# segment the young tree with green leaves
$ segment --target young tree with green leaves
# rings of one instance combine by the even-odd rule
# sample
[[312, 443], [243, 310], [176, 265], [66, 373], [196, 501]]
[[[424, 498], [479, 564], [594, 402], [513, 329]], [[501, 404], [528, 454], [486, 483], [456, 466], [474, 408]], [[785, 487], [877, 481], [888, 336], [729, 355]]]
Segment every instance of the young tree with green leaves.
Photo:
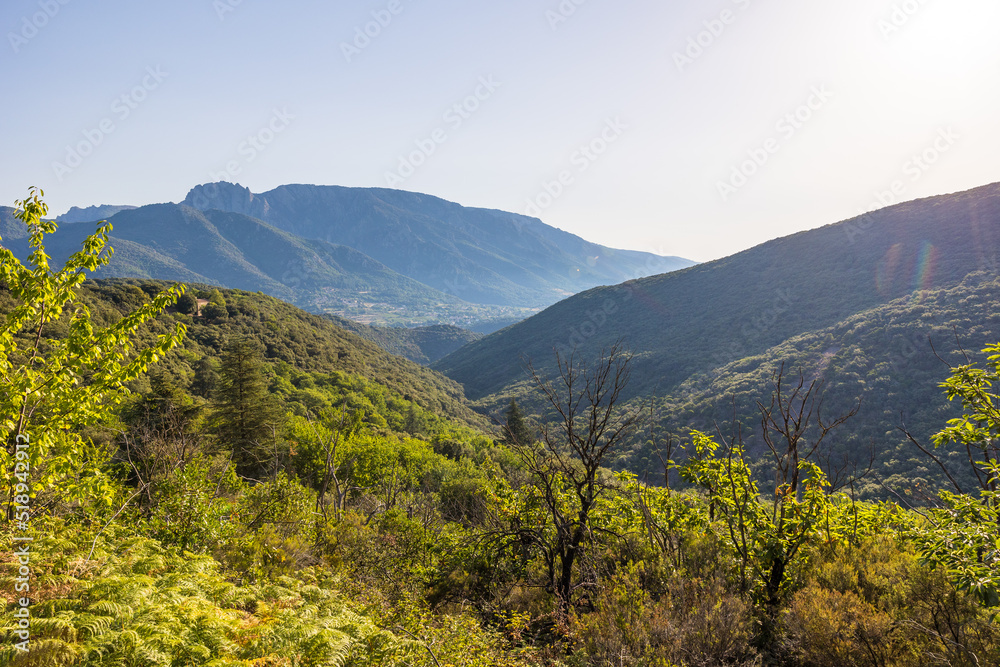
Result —
[[[927, 526], [915, 536], [925, 563], [944, 570], [959, 590], [971, 592], [985, 607], [1000, 607], [1000, 398], [994, 389], [1000, 382], [1000, 342], [983, 350], [987, 357], [987, 368], [981, 368], [972, 362], [952, 368], [951, 376], [941, 384], [950, 400], [961, 400], [963, 415], [950, 421], [933, 439], [935, 447], [957, 446], [965, 452], [971, 473], [979, 487], [976, 491], [963, 488], [938, 457], [921, 445], [922, 450], [942, 467], [957, 492], [942, 491], [939, 495], [941, 505], [926, 512]], [[908, 432], [911, 441], [920, 446]]]
[[801, 374], [796, 384], [786, 385], [783, 366], [774, 376], [771, 400], [767, 404], [759, 402], [762, 439], [770, 454], [774, 485], [773, 493], [762, 493], [750, 467], [739, 426], [734, 429], [736, 435], [722, 447], [706, 434], [693, 431], [693, 455], [680, 467], [681, 477], [707, 492], [710, 517], [720, 541], [734, 558], [740, 590], [764, 611], [763, 639], [769, 641], [774, 630], [779, 608], [808, 557], [808, 548], [820, 539], [834, 507], [827, 490], [831, 485], [824, 471], [814, 460], [820, 447], [830, 432], [855, 415], [857, 408], [827, 423], [820, 415], [819, 381], [806, 382]]
[[153, 346], [136, 350], [136, 333], [184, 292], [178, 284], [160, 293], [152, 301], [103, 329], [94, 325], [88, 307], [78, 300], [78, 288], [86, 279], [85, 271], [94, 271], [108, 263], [113, 249], [107, 246], [111, 225], [104, 221], [60, 270], [50, 267], [43, 237], [56, 231], [56, 223], [45, 219], [48, 212], [41, 190], [32, 188], [25, 200], [16, 202], [16, 217], [28, 227], [30, 250], [26, 266], [9, 250], [0, 246], [0, 282], [13, 303], [4, 314], [0, 331], [0, 417], [4, 431], [4, 445], [0, 450], [0, 489], [7, 504], [7, 519], [14, 516], [15, 489], [19, 479], [30, 479], [33, 514], [64, 504], [109, 503], [114, 496], [105, 469], [107, 454], [82, 435], [80, 428], [105, 421], [128, 391], [124, 385], [142, 374], [182, 340], [186, 328], [179, 323], [172, 333], [161, 335]]

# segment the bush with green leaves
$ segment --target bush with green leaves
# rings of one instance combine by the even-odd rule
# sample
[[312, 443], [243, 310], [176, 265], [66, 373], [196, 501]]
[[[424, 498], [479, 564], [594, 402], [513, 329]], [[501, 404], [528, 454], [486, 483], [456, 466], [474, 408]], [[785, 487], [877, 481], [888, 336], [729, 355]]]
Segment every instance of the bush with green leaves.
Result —
[[[951, 375], [942, 385], [950, 401], [959, 400], [963, 409], [963, 415], [949, 421], [947, 426], [934, 436], [934, 445], [939, 448], [951, 446], [966, 454], [966, 463], [978, 483], [979, 489], [963, 489], [949, 472], [957, 493], [942, 491], [939, 495], [941, 506], [928, 509], [925, 524], [915, 537], [926, 563], [943, 569], [960, 590], [971, 592], [986, 608], [1000, 607], [1000, 398], [993, 388], [1000, 383], [1000, 343], [982, 350], [987, 356], [987, 368], [980, 368], [972, 362], [953, 368]], [[938, 458], [934, 457], [937, 462], [948, 472]]]

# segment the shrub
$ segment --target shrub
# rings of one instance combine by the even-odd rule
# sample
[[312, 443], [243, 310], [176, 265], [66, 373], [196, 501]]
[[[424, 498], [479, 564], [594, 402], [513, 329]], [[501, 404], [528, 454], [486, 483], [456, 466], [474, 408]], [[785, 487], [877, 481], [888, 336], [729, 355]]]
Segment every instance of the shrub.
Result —
[[785, 618], [786, 628], [786, 648], [796, 664], [806, 667], [839, 667], [846, 665], [879, 667], [894, 663], [903, 651], [893, 637], [895, 625], [891, 616], [879, 611], [850, 591], [842, 593], [825, 589], [813, 584], [797, 592], [793, 597]]

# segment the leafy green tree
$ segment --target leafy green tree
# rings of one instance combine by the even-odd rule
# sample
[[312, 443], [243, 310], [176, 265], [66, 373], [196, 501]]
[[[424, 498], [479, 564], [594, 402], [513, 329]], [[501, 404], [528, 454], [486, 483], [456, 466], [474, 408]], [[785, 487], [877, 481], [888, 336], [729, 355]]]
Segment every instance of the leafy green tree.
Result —
[[278, 406], [268, 391], [264, 375], [261, 351], [259, 345], [251, 339], [240, 337], [228, 343], [223, 357], [219, 381], [216, 393], [216, 403], [218, 422], [216, 432], [223, 446], [231, 449], [238, 473], [245, 476], [255, 476], [265, 473], [275, 460], [274, 446], [277, 432], [282, 428], [282, 415]]
[[229, 316], [227, 308], [224, 306], [214, 302], [210, 302], [201, 309], [202, 315], [210, 321], [217, 322], [227, 320]]
[[762, 438], [769, 451], [775, 487], [772, 494], [762, 494], [748, 462], [739, 426], [735, 428], [736, 435], [719, 451], [719, 446], [709, 435], [696, 431], [692, 432], [694, 453], [680, 468], [682, 478], [707, 491], [710, 516], [720, 540], [736, 561], [741, 593], [751, 598], [764, 612], [763, 642], [772, 641], [779, 610], [808, 557], [808, 547], [819, 542], [828, 528], [833, 505], [827, 491], [831, 485], [825, 473], [813, 459], [828, 434], [856, 414], [857, 409], [826, 423], [820, 414], [819, 383], [814, 381], [807, 384], [803, 376], [789, 388], [784, 382], [784, 368], [773, 375], [774, 388], [769, 404], [759, 403]]
[[192, 315], [197, 313], [198, 307], [197, 299], [192, 294], [185, 293], [177, 300], [177, 310], [182, 313]]
[[971, 363], [953, 368], [950, 377], [941, 384], [950, 400], [961, 400], [963, 415], [950, 421], [933, 439], [936, 447], [957, 446], [964, 451], [973, 476], [980, 488], [977, 493], [964, 489], [955, 479], [936, 455], [924, 449], [945, 471], [957, 493], [942, 491], [939, 496], [943, 506], [930, 509], [927, 514], [928, 524], [925, 530], [918, 532], [917, 539], [924, 561], [935, 567], [941, 567], [960, 590], [971, 592], [986, 607], [1000, 607], [1000, 398], [993, 388], [1000, 383], [1000, 343], [982, 350], [987, 356], [988, 368], [980, 368]]
[[238, 488], [241, 482], [228, 465], [221, 473], [212, 469], [211, 462], [203, 457], [198, 456], [173, 469], [166, 479], [160, 482], [157, 489], [157, 505], [152, 515], [150, 525], [154, 534], [166, 544], [174, 544], [185, 550], [203, 550], [214, 545], [223, 537], [226, 522], [223, 517], [231, 510], [227, 504], [219, 501], [220, 490]]
[[209, 303], [225, 308], [227, 304], [225, 299], [221, 292], [217, 289], [212, 289], [208, 296]]
[[16, 202], [16, 217], [28, 227], [31, 251], [24, 266], [8, 249], [0, 247], [0, 281], [14, 303], [4, 315], [0, 335], [0, 410], [5, 442], [0, 451], [0, 488], [8, 504], [7, 518], [14, 517], [15, 498], [25, 498], [24, 488], [29, 486], [36, 499], [32, 513], [59, 503], [109, 502], [113, 496], [103, 467], [108, 455], [81, 434], [80, 428], [105, 421], [127, 392], [125, 385], [139, 376], [182, 340], [186, 329], [181, 323], [146, 349], [136, 349], [136, 333], [184, 292], [178, 284], [160, 293], [153, 300], [106, 327], [95, 327], [88, 307], [78, 299], [78, 290], [87, 272], [108, 264], [112, 250], [107, 244], [111, 225], [103, 222], [61, 269], [50, 268], [43, 237], [56, 231], [56, 223], [44, 219], [48, 212], [42, 191], [32, 188], [26, 200]]

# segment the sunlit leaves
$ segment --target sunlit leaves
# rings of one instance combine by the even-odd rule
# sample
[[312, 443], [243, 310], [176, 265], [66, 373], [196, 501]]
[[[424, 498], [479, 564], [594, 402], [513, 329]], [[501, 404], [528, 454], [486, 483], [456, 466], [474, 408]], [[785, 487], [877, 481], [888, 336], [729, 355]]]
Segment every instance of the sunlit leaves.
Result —
[[[107, 455], [79, 435], [79, 427], [102, 422], [126, 393], [125, 384], [138, 376], [180, 342], [186, 330], [181, 324], [146, 349], [135, 349], [136, 332], [184, 293], [182, 285], [168, 288], [151, 301], [107, 327], [95, 328], [88, 307], [78, 300], [78, 288], [86, 278], [85, 271], [92, 271], [108, 263], [112, 249], [108, 245], [109, 224], [102, 223], [60, 270], [51, 269], [44, 247], [44, 235], [54, 233], [56, 224], [43, 218], [48, 212], [40, 190], [32, 189], [26, 199], [18, 202], [15, 216], [28, 227], [31, 251], [25, 266], [8, 249], [0, 247], [0, 281], [15, 301], [0, 324], [0, 415], [7, 445], [0, 451], [0, 470], [11, 470], [14, 463], [14, 442], [18, 435], [28, 439], [32, 486], [36, 492], [66, 502], [106, 502], [114, 497], [100, 466]], [[67, 333], [57, 337], [51, 332], [57, 324], [68, 319]], [[0, 488], [7, 495], [11, 477], [5, 475]]]
[[[787, 576], [803, 565], [808, 556], [806, 546], [822, 541], [824, 521], [828, 520], [833, 506], [826, 490], [829, 484], [823, 471], [811, 461], [798, 461], [802, 484], [797, 494], [785, 485], [777, 486], [773, 498], [764, 498], [746, 462], [743, 447], [735, 444], [720, 456], [718, 444], [705, 434], [695, 431], [693, 437], [693, 455], [679, 468], [683, 478], [706, 492], [711, 515], [716, 518], [712, 528], [734, 559], [744, 591], [761, 600], [787, 588]], [[782, 574], [778, 581], [773, 581], [776, 570]]]

